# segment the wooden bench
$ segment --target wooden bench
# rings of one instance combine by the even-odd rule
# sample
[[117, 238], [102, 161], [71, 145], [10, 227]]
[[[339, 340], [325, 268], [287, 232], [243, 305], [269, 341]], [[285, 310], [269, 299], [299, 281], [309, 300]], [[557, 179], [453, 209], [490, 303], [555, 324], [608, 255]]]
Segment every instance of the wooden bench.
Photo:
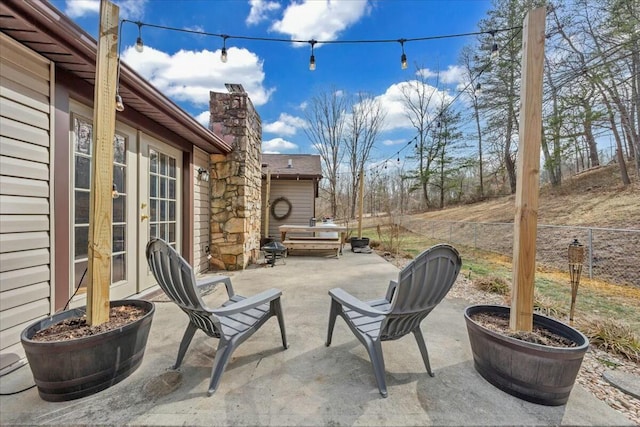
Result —
[[329, 240], [310, 240], [299, 238], [282, 241], [285, 247], [286, 246], [288, 252], [298, 250], [336, 250], [336, 256], [339, 256], [341, 252], [342, 246], [341, 242], [337, 239]]
[[[336, 257], [342, 253], [346, 231], [346, 227], [307, 226], [293, 225], [283, 225], [278, 228], [281, 233], [281, 242], [287, 247], [288, 251], [303, 250], [336, 250]], [[328, 237], [314, 235], [317, 233], [335, 233], [337, 237]], [[313, 234], [310, 236], [298, 236], [302, 233]]]

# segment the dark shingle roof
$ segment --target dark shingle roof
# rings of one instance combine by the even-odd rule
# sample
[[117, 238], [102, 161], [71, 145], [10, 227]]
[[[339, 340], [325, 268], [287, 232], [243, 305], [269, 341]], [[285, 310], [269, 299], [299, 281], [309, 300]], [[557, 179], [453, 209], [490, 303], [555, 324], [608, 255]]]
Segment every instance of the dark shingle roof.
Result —
[[[264, 175], [268, 169], [274, 179], [274, 175], [284, 179], [297, 178], [305, 179], [316, 178], [322, 178], [321, 158], [319, 155], [303, 154], [262, 154], [262, 171]], [[289, 160], [291, 164], [289, 168]]]

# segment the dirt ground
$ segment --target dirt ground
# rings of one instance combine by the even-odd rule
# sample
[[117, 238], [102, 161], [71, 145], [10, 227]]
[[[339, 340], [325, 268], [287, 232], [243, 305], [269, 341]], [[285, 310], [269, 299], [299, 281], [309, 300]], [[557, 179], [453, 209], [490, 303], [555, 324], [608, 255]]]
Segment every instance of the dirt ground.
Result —
[[[621, 184], [618, 165], [610, 165], [585, 172], [565, 180], [560, 188], [542, 187], [540, 191], [538, 215], [539, 224], [613, 228], [640, 229], [640, 182], [634, 171], [630, 169], [632, 184], [625, 187]], [[487, 200], [483, 202], [428, 212], [418, 215], [421, 219], [478, 222], [513, 222], [515, 197], [511, 195]]]

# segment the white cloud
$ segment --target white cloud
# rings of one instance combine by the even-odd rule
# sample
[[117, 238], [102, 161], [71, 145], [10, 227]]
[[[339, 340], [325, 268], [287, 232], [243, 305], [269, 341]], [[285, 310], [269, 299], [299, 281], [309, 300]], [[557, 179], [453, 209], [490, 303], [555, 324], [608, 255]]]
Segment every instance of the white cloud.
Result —
[[417, 103], [418, 93], [422, 91], [427, 99], [431, 95], [431, 99], [428, 111], [431, 113], [435, 112], [444, 102], [446, 106], [453, 98], [445, 92], [440, 91], [431, 85], [425, 84], [418, 80], [412, 80], [391, 85], [384, 94], [375, 97], [381, 104], [382, 108], [387, 114], [383, 131], [389, 131], [397, 129], [411, 129], [412, 125], [406, 115], [405, 108], [406, 99], [404, 94], [406, 94]]
[[146, 45], [144, 51], [138, 54], [133, 47], [127, 47], [122, 56], [124, 61], [157, 88], [166, 95], [177, 101], [186, 101], [198, 106], [208, 105], [210, 91], [226, 92], [225, 83], [241, 83], [254, 104], [258, 106], [266, 103], [275, 89], [264, 87], [264, 80], [263, 61], [255, 54], [245, 49], [232, 47], [228, 49], [228, 60], [227, 64], [220, 62], [220, 50], [213, 51], [205, 50], [199, 51], [181, 50], [171, 55]]
[[65, 14], [72, 18], [76, 18], [92, 14], [99, 14], [100, 2], [99, 0], [67, 0], [66, 5]]
[[465, 72], [463, 67], [456, 65], [449, 65], [446, 71], [440, 72], [441, 80], [444, 84], [448, 84], [459, 83], [463, 81]]
[[286, 113], [281, 113], [277, 121], [271, 123], [263, 124], [263, 130], [264, 132], [288, 136], [296, 135], [297, 130], [302, 128], [306, 126], [306, 121], [299, 117], [292, 116]]
[[245, 21], [247, 25], [254, 25], [268, 19], [268, 16], [270, 12], [280, 9], [281, 5], [276, 2], [261, 0], [249, 0], [249, 3], [251, 6], [250, 12], [248, 16]]
[[449, 65], [446, 71], [434, 71], [427, 68], [420, 69], [416, 72], [416, 76], [420, 77], [424, 79], [437, 78], [444, 84], [448, 84], [459, 83], [463, 81], [465, 72], [462, 66], [455, 65]]
[[[66, 5], [65, 14], [72, 18], [78, 18], [86, 15], [99, 14], [100, 8], [100, 0], [67, 0]], [[142, 17], [147, 0], [121, 0], [113, 2], [120, 7], [120, 18], [125, 19], [136, 19]]]
[[406, 140], [402, 139], [387, 139], [382, 141], [382, 144], [386, 146], [390, 146], [395, 145], [406, 143]]
[[140, 19], [143, 15], [145, 4], [148, 0], [122, 0], [117, 2], [116, 2], [120, 7], [120, 18], [125, 19]]
[[298, 107], [300, 110], [304, 111], [308, 107], [308, 103], [307, 101], [303, 101]]
[[262, 149], [263, 153], [274, 154], [279, 154], [281, 151], [286, 150], [290, 151], [298, 148], [299, 147], [295, 144], [282, 138], [275, 138], [270, 140], [262, 142]]
[[[293, 2], [284, 10], [282, 19], [273, 23], [271, 30], [290, 35], [292, 39], [302, 39], [335, 40], [341, 31], [358, 21], [369, 12], [370, 8], [367, 0], [352, 0], [346, 1], [324, 0], [305, 0], [298, 2]], [[303, 47], [303, 42], [294, 46]]]
[[206, 128], [209, 128], [210, 114], [211, 113], [207, 110], [206, 110], [195, 116], [195, 119]]
[[437, 76], [437, 73], [432, 71], [431, 70], [427, 68], [423, 68], [416, 71], [416, 76], [421, 77], [425, 79], [432, 78]]
[[[196, 32], [203, 33], [205, 32], [205, 28], [203, 26], [199, 25], [195, 25], [191, 26], [187, 26], [183, 28], [186, 30]], [[204, 35], [197, 35], [200, 37], [204, 37]]]

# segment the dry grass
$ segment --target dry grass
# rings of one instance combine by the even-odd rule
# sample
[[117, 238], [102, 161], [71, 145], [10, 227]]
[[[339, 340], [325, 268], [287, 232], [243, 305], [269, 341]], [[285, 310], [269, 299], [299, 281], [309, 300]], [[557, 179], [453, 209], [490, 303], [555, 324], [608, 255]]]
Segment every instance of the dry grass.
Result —
[[604, 320], [592, 320], [581, 326], [590, 340], [590, 343], [608, 352], [620, 355], [632, 361], [640, 363], [640, 340], [633, 332], [630, 327], [618, 321], [610, 319]]
[[[622, 187], [618, 165], [614, 164], [595, 169], [564, 180], [562, 186], [558, 188], [547, 186], [541, 188], [538, 211], [539, 224], [620, 228], [640, 228], [640, 183], [631, 163], [628, 167], [632, 184], [626, 187]], [[514, 196], [504, 196], [469, 205], [456, 206], [440, 211], [427, 212], [418, 215], [421, 219], [478, 222], [514, 222]]]
[[474, 279], [473, 283], [475, 287], [483, 291], [493, 293], [500, 295], [508, 295], [510, 291], [510, 284], [503, 278], [498, 276], [490, 275], [492, 276], [481, 277]]

